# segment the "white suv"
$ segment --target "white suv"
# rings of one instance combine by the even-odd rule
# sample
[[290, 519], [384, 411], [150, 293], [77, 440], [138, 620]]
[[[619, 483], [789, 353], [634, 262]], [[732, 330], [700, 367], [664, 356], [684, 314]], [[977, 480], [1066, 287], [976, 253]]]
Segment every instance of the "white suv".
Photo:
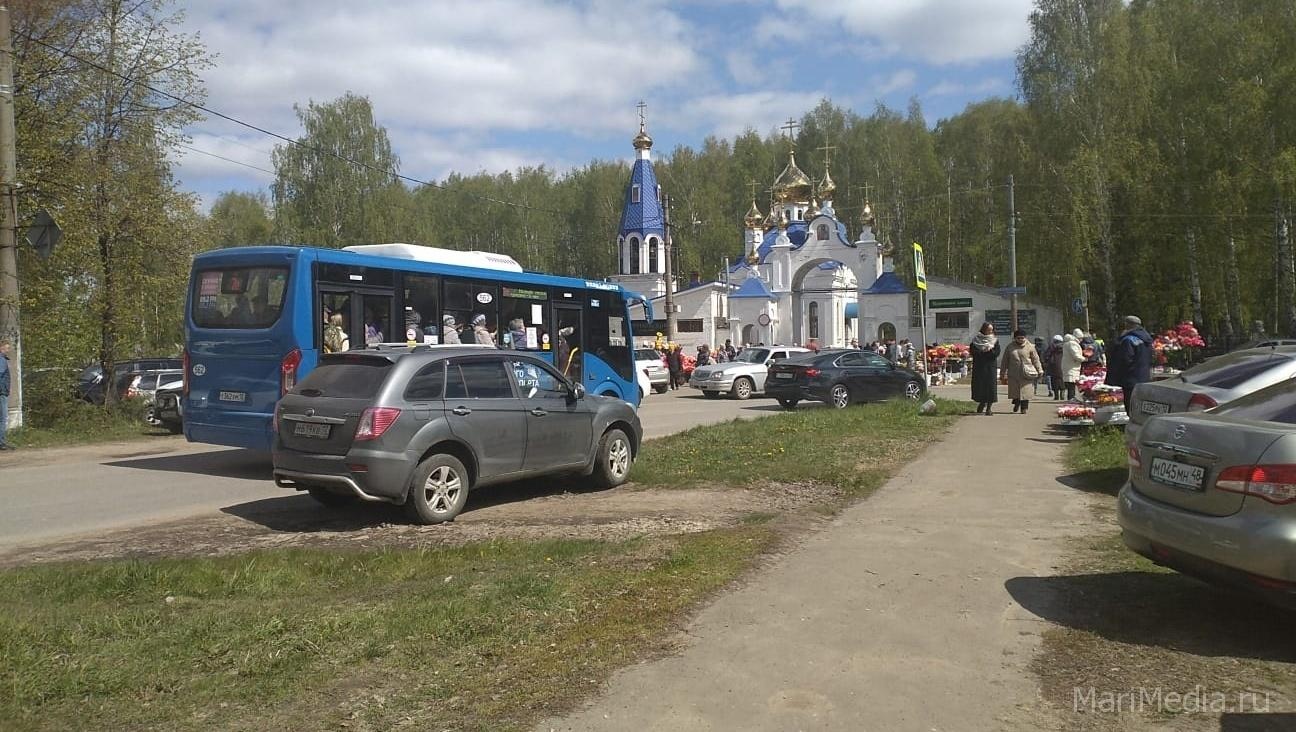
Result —
[[689, 385], [700, 390], [707, 398], [715, 398], [727, 393], [738, 399], [743, 400], [764, 392], [768, 366], [774, 363], [810, 351], [806, 348], [777, 346], [771, 347], [746, 347], [730, 362], [699, 367], [692, 372]]

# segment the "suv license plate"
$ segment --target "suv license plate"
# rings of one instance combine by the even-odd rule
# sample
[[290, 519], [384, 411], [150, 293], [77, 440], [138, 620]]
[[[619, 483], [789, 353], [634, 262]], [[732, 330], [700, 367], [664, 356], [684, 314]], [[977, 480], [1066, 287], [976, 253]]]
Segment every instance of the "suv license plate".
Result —
[[331, 425], [325, 424], [304, 423], [298, 422], [294, 428], [294, 435], [322, 439], [328, 439]]
[[1150, 468], [1150, 476], [1154, 481], [1173, 486], [1198, 491], [1203, 490], [1204, 468], [1161, 458], [1153, 458]]
[[1140, 409], [1142, 413], [1150, 415], [1163, 414], [1169, 413], [1170, 409], [1168, 404], [1152, 401], [1142, 401], [1140, 405]]
[[227, 391], [220, 391], [217, 398], [221, 401], [244, 403], [247, 399], [247, 395], [245, 392]]

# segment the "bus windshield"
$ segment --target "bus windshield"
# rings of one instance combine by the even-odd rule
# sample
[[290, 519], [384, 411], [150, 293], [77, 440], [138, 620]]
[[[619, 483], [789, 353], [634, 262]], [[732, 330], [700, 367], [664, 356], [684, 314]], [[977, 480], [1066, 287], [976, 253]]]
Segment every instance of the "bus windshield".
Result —
[[287, 288], [288, 271], [287, 267], [231, 267], [198, 271], [193, 279], [193, 316], [195, 324], [203, 328], [230, 329], [263, 329], [274, 325], [280, 317]]

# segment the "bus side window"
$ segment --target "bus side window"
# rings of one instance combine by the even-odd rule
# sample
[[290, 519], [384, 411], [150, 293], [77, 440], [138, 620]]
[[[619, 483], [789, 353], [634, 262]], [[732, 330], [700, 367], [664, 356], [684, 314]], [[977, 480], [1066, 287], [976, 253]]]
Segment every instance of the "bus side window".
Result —
[[436, 276], [405, 274], [404, 279], [404, 295], [403, 306], [404, 318], [402, 338], [409, 340], [410, 330], [415, 331], [412, 340], [421, 343], [438, 343], [440, 334], [439, 307], [439, 282]]

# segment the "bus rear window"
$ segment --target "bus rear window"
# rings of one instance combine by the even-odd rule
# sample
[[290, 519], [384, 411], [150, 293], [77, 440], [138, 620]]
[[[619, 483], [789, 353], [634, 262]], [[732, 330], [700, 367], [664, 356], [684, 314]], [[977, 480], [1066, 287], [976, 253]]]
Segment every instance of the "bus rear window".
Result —
[[289, 271], [287, 267], [237, 267], [233, 268], [201, 270], [196, 274], [193, 286], [193, 319], [196, 326], [203, 328], [241, 329], [263, 329], [272, 326], [279, 320], [285, 298]]

